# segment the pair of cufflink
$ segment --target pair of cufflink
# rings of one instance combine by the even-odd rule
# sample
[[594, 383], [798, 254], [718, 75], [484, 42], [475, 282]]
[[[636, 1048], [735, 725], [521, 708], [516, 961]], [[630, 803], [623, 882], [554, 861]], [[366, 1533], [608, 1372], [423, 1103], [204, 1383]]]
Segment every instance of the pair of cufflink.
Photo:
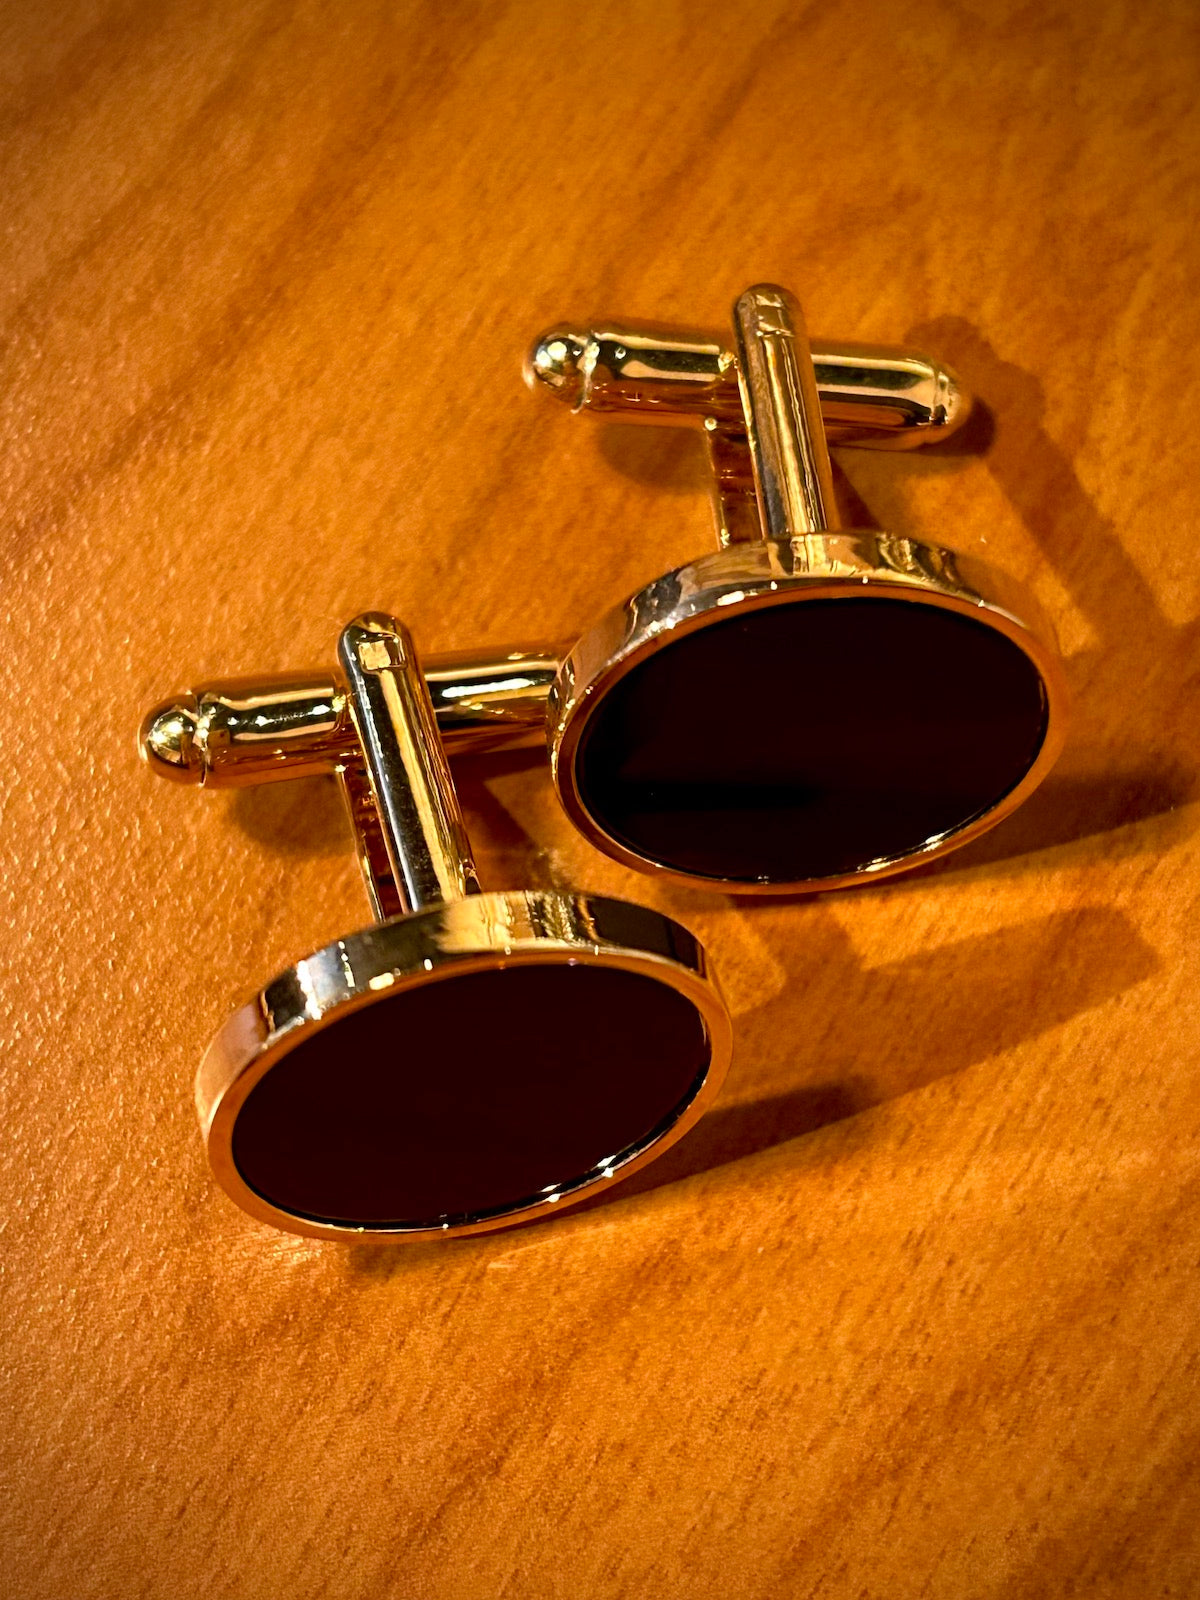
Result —
[[863, 346], [809, 349], [799, 306], [785, 290], [762, 284], [736, 301], [733, 340], [638, 326], [545, 334], [533, 348], [527, 376], [580, 410], [703, 428], [710, 452], [719, 549], [648, 584], [570, 646], [418, 661], [402, 622], [374, 612], [351, 621], [338, 642], [339, 671], [207, 686], [157, 708], [143, 722], [139, 746], [153, 770], [180, 781], [229, 788], [333, 771], [346, 801], [376, 922], [289, 967], [225, 1022], [200, 1066], [196, 1100], [210, 1163], [222, 1187], [252, 1216], [315, 1237], [390, 1239], [471, 1234], [547, 1215], [637, 1170], [683, 1136], [716, 1097], [731, 1054], [731, 1022], [703, 948], [674, 919], [636, 904], [566, 891], [481, 891], [445, 754], [546, 742], [553, 784], [572, 822], [605, 853], [629, 865], [728, 893], [797, 893], [871, 882], [964, 845], [1013, 810], [1044, 777], [1062, 746], [1067, 695], [1052, 630], [1030, 595], [982, 562], [909, 537], [836, 529], [827, 440], [896, 449], [944, 438], [964, 416], [967, 403], [950, 374], [918, 354]]

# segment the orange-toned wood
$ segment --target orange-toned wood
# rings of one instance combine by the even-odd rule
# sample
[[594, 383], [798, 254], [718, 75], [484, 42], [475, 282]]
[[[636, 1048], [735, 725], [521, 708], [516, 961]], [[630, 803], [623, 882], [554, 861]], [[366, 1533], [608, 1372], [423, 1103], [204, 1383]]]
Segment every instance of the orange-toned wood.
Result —
[[[1194, 6], [1162, 0], [1035, 8], [1011, 0], [847, 5], [261, 0], [13, 0], [0, 19], [2, 73], [4, 810], [3, 1308], [4, 1593], [25, 1600], [611, 1600], [917, 1600], [1191, 1596], [1200, 1586], [1198, 1354], [1200, 565], [1196, 553], [1198, 46]], [[956, 363], [988, 408], [959, 448], [931, 457], [841, 456], [847, 514], [983, 552], [1035, 585], [1060, 624], [1079, 708], [1061, 771], [1020, 817], [935, 872], [831, 899], [746, 905], [662, 887], [609, 865], [570, 833], [537, 767], [471, 772], [463, 786], [487, 882], [555, 881], [646, 898], [697, 929], [723, 970], [740, 1031], [733, 1076], [712, 1119], [621, 1200], [513, 1234], [412, 1251], [322, 1247], [267, 1232], [228, 1205], [206, 1176], [189, 1096], [198, 1053], [229, 1007], [278, 966], [367, 917], [334, 795], [320, 784], [214, 797], [157, 784], [136, 763], [132, 736], [144, 705], [194, 678], [327, 660], [340, 621], [368, 605], [399, 609], [427, 649], [564, 634], [710, 537], [694, 439], [600, 428], [537, 404], [518, 380], [525, 339], [550, 318], [604, 312], [717, 324], [742, 285], [766, 277], [792, 285], [823, 335], [920, 341]]]

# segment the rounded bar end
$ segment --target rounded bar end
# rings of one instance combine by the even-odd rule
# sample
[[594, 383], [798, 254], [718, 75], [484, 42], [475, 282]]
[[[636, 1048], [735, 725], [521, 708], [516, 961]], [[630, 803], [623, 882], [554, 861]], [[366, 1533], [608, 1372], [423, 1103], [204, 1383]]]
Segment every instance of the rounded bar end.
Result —
[[577, 407], [583, 403], [587, 378], [585, 360], [590, 340], [586, 331], [571, 327], [556, 327], [544, 331], [531, 345], [524, 364], [524, 377], [529, 388], [535, 392], [544, 389], [566, 404]]
[[177, 783], [199, 785], [203, 783], [205, 766], [202, 748], [198, 740], [199, 728], [199, 710], [194, 696], [184, 695], [156, 707], [147, 714], [139, 730], [138, 746], [141, 757], [156, 775]]

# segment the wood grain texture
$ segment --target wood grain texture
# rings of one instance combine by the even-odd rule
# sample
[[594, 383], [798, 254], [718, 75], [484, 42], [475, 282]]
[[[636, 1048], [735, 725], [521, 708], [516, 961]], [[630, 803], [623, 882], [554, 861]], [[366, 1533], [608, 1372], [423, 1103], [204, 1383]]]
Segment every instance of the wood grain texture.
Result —
[[[978, 1600], [1190, 1596], [1200, 1589], [1198, 902], [1200, 898], [1200, 566], [1195, 557], [1200, 30], [1190, 1], [872, 0], [871, 5], [433, 0], [13, 0], [0, 15], [3, 606], [6, 658], [2, 1214], [5, 1526], [0, 1592], [17, 1600], [616, 1600]], [[1032, 583], [1062, 629], [1078, 714], [1060, 770], [1022, 814], [937, 870], [849, 895], [749, 905], [664, 887], [611, 866], [572, 835], [538, 767], [469, 770], [462, 786], [487, 883], [556, 882], [648, 900], [696, 929], [722, 970], [740, 1032], [727, 1092], [705, 1125], [617, 1201], [548, 1224], [442, 1249], [344, 1249], [291, 1240], [249, 1222], [208, 1181], [189, 1097], [199, 1051], [230, 1007], [280, 965], [367, 918], [334, 795], [319, 783], [223, 798], [156, 785], [135, 761], [132, 734], [144, 705], [197, 677], [322, 663], [355, 610], [395, 607], [427, 650], [563, 635], [709, 539], [694, 440], [596, 427], [540, 407], [519, 385], [519, 353], [549, 319], [605, 311], [719, 325], [739, 288], [766, 277], [792, 285], [822, 335], [919, 341], [955, 363], [986, 404], [962, 447], [928, 457], [840, 456], [846, 517], [981, 552]]]

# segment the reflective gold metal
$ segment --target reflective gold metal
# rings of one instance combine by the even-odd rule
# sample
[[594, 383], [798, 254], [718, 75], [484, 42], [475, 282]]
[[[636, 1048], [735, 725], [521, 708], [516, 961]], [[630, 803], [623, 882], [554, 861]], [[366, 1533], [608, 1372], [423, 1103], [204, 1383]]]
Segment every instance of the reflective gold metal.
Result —
[[[920, 541], [881, 533], [837, 531], [822, 418], [837, 417], [828, 368], [842, 361], [845, 403], [886, 383], [861, 354], [825, 351], [814, 374], [798, 306], [784, 290], [763, 285], [742, 295], [735, 310], [735, 354], [714, 338], [641, 329], [543, 335], [529, 360], [535, 379], [584, 409], [646, 420], [698, 422], [708, 430], [721, 550], [663, 576], [610, 612], [569, 651], [525, 650], [433, 661], [428, 673], [439, 725], [451, 751], [533, 743], [543, 717], [554, 779], [567, 812], [599, 849], [630, 865], [739, 892], [773, 893], [851, 886], [915, 866], [966, 843], [1010, 813], [1046, 775], [1064, 741], [1067, 693], [1051, 625], [1027, 591], [981, 562]], [[153, 710], [143, 724], [141, 749], [156, 771], [186, 781], [232, 786], [331, 770], [354, 743], [342, 682], [328, 674], [212, 685]], [[1017, 736], [1004, 774], [982, 772], [990, 731], [952, 652], [918, 672], [915, 650], [940, 630], [948, 645], [1004, 657], [1001, 676], [1023, 680], [1026, 734]], [[883, 415], [909, 417], [896, 432], [928, 440], [961, 421], [966, 402], [950, 374], [925, 357], [892, 353], [896, 387], [909, 409], [864, 406], [859, 431], [881, 428]], [[677, 647], [720, 625], [715, 641], [765, 629], [754, 617], [786, 609], [774, 626], [792, 641], [775, 666], [730, 666], [723, 685], [673, 666]], [[915, 727], [909, 766], [932, 754], [930, 766], [900, 778], [904, 752], [881, 750], [875, 772], [850, 773], [846, 795], [829, 790], [819, 762], [807, 773], [804, 753], [828, 740], [831, 716], [842, 744], [853, 746], [863, 708], [859, 744], [866, 749]], [[662, 814], [639, 831], [626, 825], [594, 776], [605, 763]], [[661, 692], [654, 731], [642, 710], [624, 713], [621, 735], [601, 735], [652, 663], [675, 681]], [[730, 731], [744, 717], [736, 705], [717, 714], [715, 689], [743, 693], [745, 721], [756, 719], [768, 748], [746, 764]], [[695, 751], [664, 776], [654, 763], [671, 722], [688, 728]], [[799, 648], [830, 626], [829, 603], [840, 606], [826, 656], [814, 658]], [[682, 852], [665, 835], [675, 813], [694, 837]], [[857, 840], [844, 836], [837, 808], [862, 811]], [[921, 806], [920, 789], [946, 786], [945, 804]], [[987, 713], [1004, 721], [1004, 692], [997, 688]], [[761, 830], [765, 844], [756, 861], [752, 840]], [[940, 710], [948, 726], [930, 732]], [[778, 840], [790, 828], [797, 847]]]
[[[1008, 815], [1042, 780], [1060, 752], [1065, 732], [1066, 687], [1052, 628], [1038, 604], [1020, 585], [973, 559], [908, 538], [835, 529], [828, 457], [802, 315], [794, 297], [775, 285], [747, 289], [735, 305], [736, 363], [758, 511], [755, 542], [725, 538], [721, 551], [668, 573], [607, 614], [569, 653], [551, 690], [548, 727], [552, 772], [564, 806], [583, 834], [625, 864], [737, 892], [768, 893], [849, 887], [907, 869], [959, 847]], [[760, 752], [754, 770], [742, 769], [743, 751], [727, 759], [728, 784], [699, 759], [673, 783], [665, 778], [646, 804], [664, 804], [662, 794], [693, 784], [698, 822], [711, 804], [705, 848], [676, 854], [669, 839], [654, 848], [600, 807], [580, 774], [589, 743], [625, 681], [712, 628], [762, 632], [761, 613], [787, 608], [793, 642], [830, 616], [860, 625], [868, 639], [874, 619], [896, 631], [897, 604], [961, 617], [960, 634], [975, 646], [986, 629], [1015, 648], [1012, 663], [1026, 662], [1033, 719], [1026, 755], [984, 804], [972, 790], [956, 812], [953, 795], [932, 831], [903, 839], [892, 826], [880, 829], [887, 843], [853, 852], [843, 839], [823, 852], [820, 831], [835, 832], [820, 815], [821, 780], [801, 777], [805, 742], [814, 740], [812, 707], [833, 707], [833, 719], [851, 730], [865, 698], [874, 717], [882, 704], [897, 721], [928, 724], [937, 714], [938, 693], [924, 678], [920, 698], [906, 684], [903, 648], [874, 674], [858, 675], [853, 697], [838, 673], [810, 663], [806, 677], [761, 678], [741, 685], [745, 717], [769, 727], [782, 775], [772, 784]], [[696, 726], [695, 747], [718, 738], [715, 713], [696, 677], [683, 673], [673, 687]], [[624, 718], [631, 741], [614, 759], [626, 769], [654, 768], [656, 735], [641, 710]], [[781, 815], [794, 820], [797, 859], [812, 860], [812, 868], [789, 869], [786, 849], [768, 848], [767, 833]], [[841, 805], [886, 814], [890, 799], [886, 780], [869, 794], [843, 796]], [[764, 839], [761, 861], [754, 864], [755, 829]], [[730, 801], [715, 791], [740, 786], [746, 791]]]
[[[712, 500], [718, 540], [724, 544], [753, 544], [761, 536], [734, 342], [717, 334], [646, 323], [604, 323], [593, 328], [552, 327], [535, 339], [525, 363], [525, 381], [577, 410], [612, 420], [704, 429], [712, 477]], [[937, 443], [961, 427], [972, 401], [952, 371], [921, 352], [871, 344], [822, 344], [813, 348], [814, 381], [828, 442], [873, 450], [908, 450]]]
[[[576, 411], [622, 421], [703, 428], [712, 472], [712, 506], [720, 544], [757, 542], [761, 534], [735, 343], [716, 334], [649, 323], [604, 324], [585, 329], [567, 325], [551, 328], [534, 340], [524, 368], [530, 389], [549, 393]], [[951, 370], [919, 351], [842, 342], [815, 346], [812, 353], [818, 408], [830, 443], [876, 449], [909, 449], [944, 440], [964, 423], [972, 399]]]
[[637, 1170], [680, 1138], [715, 1098], [732, 1049], [729, 1017], [700, 944], [670, 917], [623, 901], [555, 891], [481, 892], [425, 686], [406, 630], [394, 618], [370, 613], [347, 625], [339, 644], [344, 715], [355, 737], [344, 739], [338, 766], [377, 923], [297, 961], [235, 1012], [212, 1041], [199, 1071], [195, 1096], [208, 1156], [220, 1185], [249, 1214], [291, 1232], [319, 1238], [393, 1240], [470, 1234], [545, 1216]]
[[[138, 746], [156, 774], [181, 783], [233, 788], [330, 773], [357, 756], [357, 744], [344, 677], [337, 671], [316, 668], [313, 672], [228, 680], [186, 691], [148, 713], [142, 725]], [[426, 659], [424, 669], [440, 735], [450, 753], [479, 753], [544, 744], [546, 700], [566, 649], [467, 652]]]
[[[532, 389], [545, 390], [573, 409], [633, 422], [709, 429], [715, 422], [745, 429], [734, 345], [723, 335], [648, 323], [619, 323], [585, 329], [568, 325], [548, 329], [534, 341], [526, 361], [526, 379]], [[812, 354], [820, 408], [829, 442], [878, 449], [909, 449], [944, 439], [960, 426], [970, 410], [970, 398], [951, 369], [922, 353], [904, 348], [848, 343], [813, 343]]]

